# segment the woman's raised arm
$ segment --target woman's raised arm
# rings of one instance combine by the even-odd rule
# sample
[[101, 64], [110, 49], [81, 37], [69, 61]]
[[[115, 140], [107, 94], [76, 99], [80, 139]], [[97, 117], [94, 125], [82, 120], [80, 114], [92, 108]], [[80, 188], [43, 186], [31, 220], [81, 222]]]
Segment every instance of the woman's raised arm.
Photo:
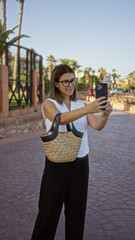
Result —
[[[101, 106], [101, 104], [109, 102], [107, 101], [109, 100], [104, 100], [104, 97], [101, 97], [90, 103], [81, 108], [71, 111], [67, 112], [62, 114], [60, 121], [60, 124], [64, 125], [70, 122], [72, 122], [90, 113], [92, 114], [93, 113], [101, 112], [102, 110], [105, 106]], [[56, 114], [60, 112], [56, 107], [54, 103], [48, 100], [46, 100], [43, 104], [43, 108], [45, 117], [49, 119], [51, 121], [53, 121]]]

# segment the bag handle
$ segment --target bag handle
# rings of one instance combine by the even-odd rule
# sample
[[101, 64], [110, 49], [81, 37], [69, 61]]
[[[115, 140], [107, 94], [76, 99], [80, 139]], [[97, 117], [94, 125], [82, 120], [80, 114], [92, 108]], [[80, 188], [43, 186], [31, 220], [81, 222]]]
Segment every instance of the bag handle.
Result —
[[[52, 123], [51, 127], [49, 131], [54, 131], [54, 130], [56, 127], [56, 125], [59, 125], [61, 115], [63, 114], [61, 113], [57, 113], [59, 114], [56, 114]], [[55, 120], [56, 122], [55, 128], [54, 126]]]
[[[54, 129], [58, 130], [60, 121], [60, 116], [61, 118], [62, 113], [59, 113], [55, 115], [53, 122], [49, 131], [54, 131]], [[69, 122], [67, 125], [66, 123], [66, 127], [68, 132], [72, 130], [71, 129]], [[54, 126], [55, 120], [56, 122], [55, 128]]]
[[[51, 141], [56, 138], [58, 134], [58, 130], [60, 121], [60, 116], [61, 118], [62, 113], [57, 113], [55, 117], [51, 127], [49, 131], [49, 132], [52, 131], [52, 134], [47, 136], [42, 136], [41, 134], [41, 138], [43, 142], [46, 142]], [[83, 136], [83, 132], [79, 132], [75, 127], [73, 123], [72, 124], [72, 131], [71, 128], [70, 129], [70, 130], [68, 129], [68, 125], [69, 125], [69, 127], [71, 126], [68, 124], [65, 126], [67, 126], [67, 131], [71, 131], [73, 132], [74, 135], [80, 138], [84, 137]], [[56, 124], [54, 128], [54, 123], [56, 119]]]

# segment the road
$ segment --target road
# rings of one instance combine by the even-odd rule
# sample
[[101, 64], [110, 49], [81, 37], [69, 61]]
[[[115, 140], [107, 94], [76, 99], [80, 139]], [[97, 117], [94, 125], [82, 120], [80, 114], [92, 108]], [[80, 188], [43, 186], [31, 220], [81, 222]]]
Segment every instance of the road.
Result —
[[[90, 170], [88, 196], [84, 236], [84, 240], [135, 240], [135, 115], [119, 111], [114, 111], [110, 117], [106, 126], [102, 131], [98, 132], [90, 128], [89, 128], [88, 132], [90, 151], [89, 158], [90, 156], [89, 164]], [[38, 198], [41, 179], [44, 167], [44, 160], [45, 156], [43, 147], [39, 136], [35, 136], [27, 139], [22, 136], [9, 144], [6, 144], [6, 140], [0, 147], [0, 233], [0, 240], [29, 240], [32, 232], [38, 209]], [[64, 240], [64, 212], [62, 209], [62, 212], [56, 234], [55, 240]]]

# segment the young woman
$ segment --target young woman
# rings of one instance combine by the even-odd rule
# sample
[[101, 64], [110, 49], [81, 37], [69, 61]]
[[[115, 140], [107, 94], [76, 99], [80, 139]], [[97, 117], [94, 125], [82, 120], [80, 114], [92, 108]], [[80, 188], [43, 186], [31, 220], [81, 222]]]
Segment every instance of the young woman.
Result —
[[[51, 162], [46, 156], [45, 170], [42, 179], [39, 202], [39, 211], [32, 236], [32, 240], [53, 240], [54, 238], [63, 204], [64, 202], [65, 212], [65, 240], [82, 240], [83, 238], [85, 216], [87, 197], [88, 180], [89, 170], [88, 156], [89, 150], [87, 132], [88, 125], [89, 126], [96, 130], [102, 130], [105, 126], [112, 109], [110, 102], [103, 97], [97, 99], [91, 103], [85, 105], [81, 100], [77, 100], [76, 85], [76, 80], [74, 72], [68, 65], [57, 65], [52, 73], [51, 82], [51, 97], [44, 102], [42, 110], [47, 130], [49, 130], [56, 114], [60, 112], [62, 113], [60, 121], [59, 131], [66, 131], [66, 125], [64, 124], [74, 122], [76, 129], [84, 133], [80, 149], [77, 157], [74, 162], [62, 163], [57, 163]], [[99, 118], [92, 114], [102, 112]], [[104, 112], [101, 110], [105, 107], [100, 105], [104, 103], [106, 104]]]

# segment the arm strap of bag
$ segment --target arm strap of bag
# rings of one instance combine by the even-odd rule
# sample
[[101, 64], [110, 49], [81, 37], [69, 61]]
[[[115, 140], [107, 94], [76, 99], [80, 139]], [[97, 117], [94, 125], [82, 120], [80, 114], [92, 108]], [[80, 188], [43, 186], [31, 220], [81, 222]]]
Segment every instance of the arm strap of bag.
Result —
[[[55, 120], [57, 122], [58, 119], [58, 122], [60, 122], [60, 118], [62, 114], [63, 113], [59, 113], [57, 114], [56, 115], [54, 118], [53, 122], [49, 131], [54, 131], [54, 128], [57, 126], [54, 127]], [[72, 130], [71, 129], [70, 124], [66, 124], [66, 127], [68, 132]], [[59, 127], [59, 123], [58, 124]]]
[[[74, 124], [73, 123], [72, 121], [72, 130], [69, 123], [66, 125], [67, 131], [67, 132], [72, 131], [74, 135], [80, 138], [84, 137], [83, 136], [83, 132], [81, 132], [76, 129]], [[57, 113], [55, 117], [52, 126], [53, 124], [53, 129], [55, 129], [56, 125], [54, 128], [54, 122], [56, 119], [57, 131], [58, 131], [59, 126], [60, 118], [62, 114], [63, 113], [58, 113], [58, 115]], [[58, 123], [57, 121], [58, 119]]]
[[[51, 127], [49, 131], [50, 132], [52, 132], [51, 135], [46, 136], [42, 135], [41, 136], [42, 141], [45, 142], [51, 141], [57, 137], [58, 133], [60, 118], [62, 114], [63, 113], [57, 113], [55, 117]], [[71, 129], [69, 124], [65, 125], [67, 126], [67, 130], [68, 132], [71, 131], [73, 132], [74, 135], [80, 138], [84, 137], [83, 136], [83, 132], [78, 131], [75, 127], [73, 123], [72, 124], [72, 131]], [[54, 123], [56, 120], [56, 124], [54, 127]]]

